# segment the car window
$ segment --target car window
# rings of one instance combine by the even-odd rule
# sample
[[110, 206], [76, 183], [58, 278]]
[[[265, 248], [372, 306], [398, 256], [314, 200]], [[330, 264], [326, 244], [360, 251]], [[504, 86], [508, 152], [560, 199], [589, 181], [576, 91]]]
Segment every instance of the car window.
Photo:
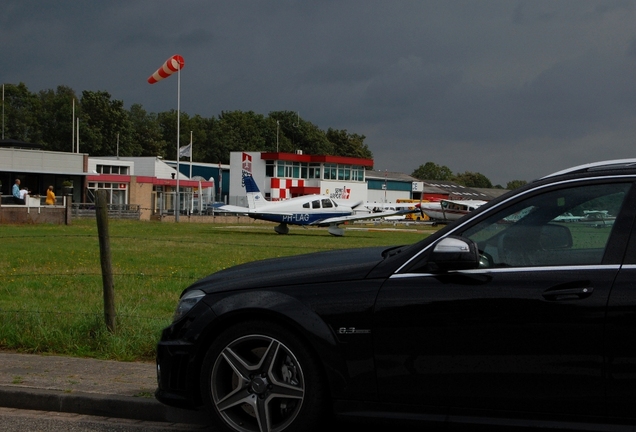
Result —
[[573, 187], [535, 195], [497, 212], [464, 232], [463, 236], [471, 239], [477, 243], [482, 256], [481, 267], [516, 267], [572, 265], [592, 265], [601, 263], [611, 234], [615, 218], [619, 213], [631, 184], [619, 183]]

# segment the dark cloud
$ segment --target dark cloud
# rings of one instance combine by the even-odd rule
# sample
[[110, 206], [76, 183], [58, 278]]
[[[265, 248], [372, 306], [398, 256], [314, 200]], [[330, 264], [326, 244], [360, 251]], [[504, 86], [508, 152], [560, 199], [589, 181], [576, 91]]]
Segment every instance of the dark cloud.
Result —
[[66, 85], [76, 90], [106, 90], [126, 104], [141, 103], [147, 111], [158, 112], [176, 108], [176, 80], [165, 80], [150, 87], [145, 81], [170, 55], [181, 54], [187, 63], [182, 73], [181, 109], [194, 115], [213, 116], [225, 110], [251, 110], [265, 114], [277, 110], [298, 111], [303, 118], [323, 128], [334, 127], [365, 135], [379, 168], [409, 173], [428, 160], [449, 166], [454, 172], [478, 171], [501, 184], [513, 179], [531, 179], [571, 165], [601, 159], [631, 156], [636, 125], [636, 0], [548, 0], [426, 1], [334, 0], [224, 1], [124, 0], [101, 2], [6, 0], [0, 8], [1, 82], [24, 83], [33, 91]]

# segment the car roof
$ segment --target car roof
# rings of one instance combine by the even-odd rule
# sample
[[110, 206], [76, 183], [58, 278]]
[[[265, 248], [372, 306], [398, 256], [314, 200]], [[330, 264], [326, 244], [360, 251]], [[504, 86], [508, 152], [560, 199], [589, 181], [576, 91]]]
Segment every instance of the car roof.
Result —
[[632, 159], [621, 159], [602, 161], [580, 165], [562, 170], [543, 177], [540, 179], [546, 179], [563, 175], [576, 173], [580, 173], [594, 171], [608, 170], [629, 169], [636, 170], [636, 158]]

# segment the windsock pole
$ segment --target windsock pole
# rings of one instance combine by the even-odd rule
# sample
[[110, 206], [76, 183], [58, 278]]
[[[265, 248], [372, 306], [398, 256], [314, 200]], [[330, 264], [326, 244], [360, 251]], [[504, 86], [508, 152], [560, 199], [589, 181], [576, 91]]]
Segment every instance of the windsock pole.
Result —
[[179, 165], [180, 161], [180, 112], [180, 67], [177, 73], [178, 88], [177, 115], [177, 139], [176, 143], [177, 161], [177, 169], [176, 192], [176, 201], [175, 218], [175, 222], [179, 222], [180, 210], [180, 188], [179, 181], [180, 169]]
[[184, 59], [179, 55], [174, 55], [167, 60], [156, 72], [147, 79], [148, 83], [153, 84], [177, 72], [178, 79], [177, 102], [177, 139], [176, 143], [177, 161], [176, 186], [175, 209], [175, 222], [179, 222], [180, 206], [180, 187], [179, 180], [180, 168], [179, 164], [180, 152], [180, 72], [184, 65]]

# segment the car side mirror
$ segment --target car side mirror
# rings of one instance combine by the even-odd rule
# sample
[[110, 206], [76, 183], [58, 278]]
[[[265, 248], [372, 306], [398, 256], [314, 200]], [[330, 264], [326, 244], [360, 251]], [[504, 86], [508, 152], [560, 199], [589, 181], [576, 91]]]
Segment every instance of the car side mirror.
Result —
[[561, 225], [549, 224], [542, 227], [539, 237], [539, 245], [544, 250], [568, 249], [572, 247], [573, 241], [571, 233], [568, 227]]
[[469, 239], [457, 236], [447, 236], [436, 243], [429, 257], [428, 264], [429, 270], [433, 272], [442, 272], [458, 270], [478, 269], [480, 258], [478, 248], [475, 242]]

